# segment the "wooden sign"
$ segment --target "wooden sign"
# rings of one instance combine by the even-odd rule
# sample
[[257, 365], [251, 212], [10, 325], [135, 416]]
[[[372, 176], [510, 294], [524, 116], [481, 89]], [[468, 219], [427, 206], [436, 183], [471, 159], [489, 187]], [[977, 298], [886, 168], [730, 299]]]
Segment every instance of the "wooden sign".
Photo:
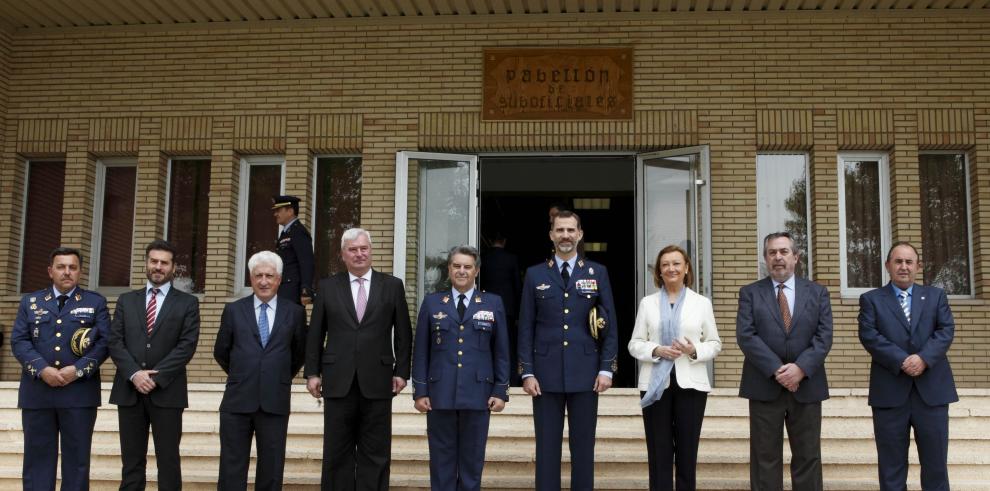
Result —
[[484, 50], [483, 120], [632, 120], [632, 48], [590, 48], [501, 48]]

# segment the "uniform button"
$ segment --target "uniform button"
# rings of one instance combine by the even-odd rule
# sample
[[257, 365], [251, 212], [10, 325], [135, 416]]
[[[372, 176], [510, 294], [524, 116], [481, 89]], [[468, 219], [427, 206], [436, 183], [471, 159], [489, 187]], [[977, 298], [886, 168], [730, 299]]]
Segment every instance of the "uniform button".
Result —
[[57, 359], [54, 363], [55, 366], [59, 366], [60, 365], [60, 361], [58, 360]]
[[464, 330], [464, 326], [462, 324], [459, 329], [462, 331]]
[[60, 333], [59, 331], [57, 334], [56, 332], [56, 337], [61, 337], [62, 335], [61, 331]]
[[588, 296], [587, 294], [587, 298], [590, 299], [591, 297], [590, 293]]
[[54, 350], [58, 352], [59, 350], [60, 352], [61, 348], [60, 346], [56, 346], [55, 345]]
[[568, 325], [564, 325], [563, 328], [564, 330], [568, 330], [569, 328], [569, 326]]
[[566, 298], [570, 297], [569, 296], [569, 293], [566, 293], [565, 291], [564, 296]]
[[83, 320], [84, 321], [80, 321], [80, 324], [84, 324], [87, 322]]
[[463, 365], [460, 363], [458, 363], [457, 366], [458, 368], [462, 368]]
[[462, 351], [458, 351], [458, 356], [462, 356], [463, 354], [463, 352]]
[[62, 320], [61, 319], [57, 319], [56, 322], [56, 324], [61, 324], [62, 322]]
[[146, 363], [144, 362], [142, 362], [141, 365], [142, 367], [146, 367]]
[[568, 346], [569, 342], [568, 344], [568, 341], [564, 341], [563, 344], [565, 347]]
[[459, 344], [463, 344], [464, 341], [463, 338], [459, 338], [458, 341]]
[[146, 348], [149, 349], [151, 348], [151, 344], [149, 343], [150, 344], [146, 344]]
[[440, 326], [436, 326], [435, 329], [437, 331], [441, 330], [440, 329]]
[[563, 312], [565, 313], [563, 314], [567, 314], [569, 313], [569, 309], [567, 309], [565, 308]]

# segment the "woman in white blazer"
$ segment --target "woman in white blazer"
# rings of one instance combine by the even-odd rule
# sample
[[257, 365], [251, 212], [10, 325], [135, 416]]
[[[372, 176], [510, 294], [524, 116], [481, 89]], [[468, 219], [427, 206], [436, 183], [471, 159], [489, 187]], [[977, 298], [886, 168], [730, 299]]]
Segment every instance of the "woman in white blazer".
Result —
[[648, 452], [650, 490], [673, 490], [675, 480], [674, 465], [676, 461], [676, 490], [694, 490], [698, 447], [707, 397], [712, 385], [706, 364], [721, 351], [721, 342], [717, 332], [712, 305], [709, 299], [689, 289], [693, 282], [693, 269], [686, 251], [676, 245], [664, 247], [658, 254], [653, 273], [655, 285], [661, 290], [641, 300], [628, 350], [639, 362], [638, 386], [643, 397], [642, 405]]

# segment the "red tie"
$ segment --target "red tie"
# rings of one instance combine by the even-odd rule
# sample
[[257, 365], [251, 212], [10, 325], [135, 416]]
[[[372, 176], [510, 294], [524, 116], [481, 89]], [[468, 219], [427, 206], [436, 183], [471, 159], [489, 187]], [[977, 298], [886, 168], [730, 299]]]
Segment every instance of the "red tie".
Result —
[[784, 292], [785, 284], [778, 284], [778, 293], [777, 298], [786, 332], [789, 333], [791, 328], [791, 322], [792, 320], [788, 302]]
[[150, 336], [152, 332], [156, 319], [157, 299], [157, 295], [160, 290], [156, 288], [152, 288], [150, 291], [151, 296], [148, 302], [146, 311], [147, 327], [147, 335]]

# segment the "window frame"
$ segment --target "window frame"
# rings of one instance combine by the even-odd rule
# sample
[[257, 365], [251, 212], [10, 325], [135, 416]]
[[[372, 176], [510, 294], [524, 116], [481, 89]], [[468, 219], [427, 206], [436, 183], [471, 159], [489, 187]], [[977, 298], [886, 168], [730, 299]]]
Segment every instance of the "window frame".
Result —
[[[66, 160], [63, 156], [62, 158], [49, 158], [27, 159], [24, 162], [24, 174], [20, 207], [21, 217], [18, 246], [18, 265], [23, 265], [26, 240], [27, 219], [28, 211], [27, 207], [30, 187], [31, 169], [31, 163], [61, 163], [66, 166]], [[17, 267], [16, 287], [20, 294], [23, 289], [23, 267]], [[62, 184], [64, 194], [65, 181]], [[63, 207], [63, 203], [59, 203], [58, 206]]]
[[243, 286], [245, 279], [246, 258], [242, 257], [246, 254], [247, 227], [247, 198], [249, 191], [248, 187], [250, 183], [250, 168], [254, 166], [275, 165], [280, 166], [280, 175], [279, 194], [285, 194], [286, 164], [285, 155], [260, 155], [258, 156], [244, 156], [240, 160], [237, 213], [236, 239], [235, 252], [235, 266], [233, 292], [234, 296], [244, 296], [250, 294], [253, 290], [248, 286]]
[[[168, 159], [166, 176], [165, 181], [163, 232], [163, 239], [169, 241], [171, 240], [168, 234], [169, 228], [170, 218], [171, 182], [173, 166], [173, 162], [178, 161], [204, 160], [210, 162], [211, 168], [213, 163], [212, 155], [200, 155], [196, 156], [192, 155], [190, 156], [170, 156]], [[188, 292], [201, 298], [205, 297], [205, 281], [204, 283], [204, 292], [199, 293], [193, 292]], [[204, 205], [209, 206], [209, 202]], [[207, 223], [207, 229], [209, 228]]]
[[118, 295], [132, 290], [133, 277], [129, 281], [128, 286], [101, 286], [99, 277], [101, 262], [103, 222], [102, 218], [104, 207], [106, 169], [112, 167], [135, 167], [135, 177], [134, 202], [132, 204], [132, 250], [129, 256], [129, 270], [133, 276], [133, 249], [134, 243], [133, 226], [136, 222], [136, 216], [137, 188], [139, 184], [138, 161], [137, 157], [116, 157], [97, 160], [96, 171], [96, 182], [94, 191], [93, 214], [93, 223], [91, 233], [91, 242], [89, 264], [89, 276], [91, 289], [105, 295]]
[[[805, 232], [808, 238], [806, 250], [802, 252], [807, 261], [807, 269], [805, 277], [810, 280], [814, 280], [815, 268], [814, 270], [812, 232], [814, 217], [812, 213], [811, 202], [811, 169], [810, 154], [807, 152], [789, 151], [759, 151], [756, 155], [756, 165], [759, 166], [759, 157], [762, 155], [786, 155], [801, 156], [804, 160], [806, 189], [805, 202], [805, 208], [807, 215], [807, 229]], [[763, 242], [765, 235], [757, 231], [757, 261], [756, 268], [758, 276], [761, 274], [761, 263], [765, 262], [763, 254], [764, 244]], [[757, 206], [759, 206], [759, 197], [760, 183], [757, 178], [756, 184]], [[759, 224], [759, 217], [758, 219], [759, 207], [757, 210], [757, 224]]]
[[[869, 152], [857, 151], [845, 152], [839, 151], [837, 155], [837, 185], [839, 208], [839, 248], [840, 276], [840, 295], [844, 298], [857, 298], [861, 295], [876, 288], [881, 287], [889, 281], [889, 276], [884, 265], [884, 255], [889, 248], [891, 240], [890, 183], [889, 156], [887, 152]], [[881, 284], [876, 286], [866, 287], [849, 287], [847, 275], [847, 256], [845, 184], [845, 162], [850, 161], [864, 161], [877, 161], [879, 167], [878, 171], [880, 207], [880, 248]]]
[[[966, 202], [967, 235], [968, 245], [968, 265], [970, 285], [970, 293], [966, 294], [946, 294], [949, 299], [972, 299], [976, 297], [976, 287], [974, 265], [974, 247], [972, 215], [973, 210], [972, 205], [971, 177], [970, 173], [971, 169], [969, 152], [962, 150], [923, 150], [918, 152], [920, 167], [920, 157], [923, 155], [962, 155], [964, 165]], [[920, 272], [923, 280], [924, 274], [923, 268]], [[921, 183], [919, 177], [919, 194]]]

